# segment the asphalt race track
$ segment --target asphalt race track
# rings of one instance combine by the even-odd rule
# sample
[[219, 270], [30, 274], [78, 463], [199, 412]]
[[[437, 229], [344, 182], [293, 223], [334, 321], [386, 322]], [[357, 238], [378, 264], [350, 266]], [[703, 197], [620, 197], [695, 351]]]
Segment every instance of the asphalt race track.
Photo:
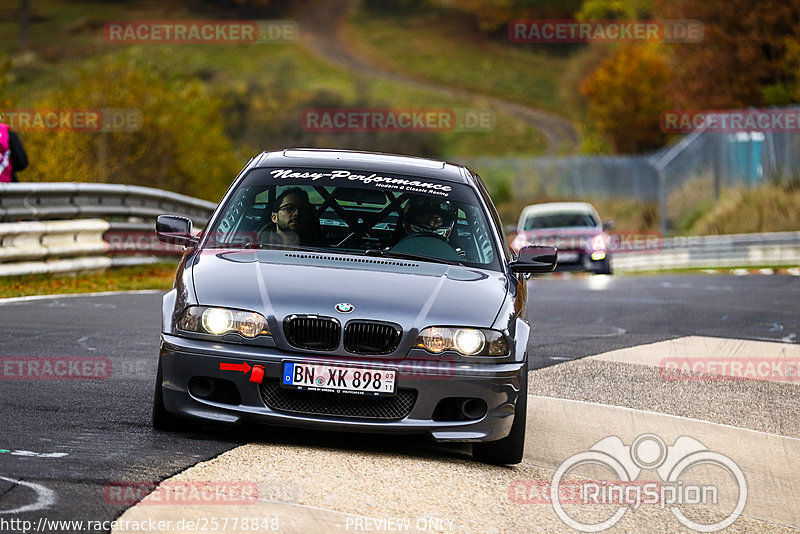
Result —
[[[131, 505], [109, 497], [108, 486], [127, 481], [155, 483], [230, 451], [205, 466], [211, 478], [217, 461], [243, 465], [242, 457], [254, 459], [250, 471], [269, 471], [276, 467], [302, 472], [313, 466], [321, 487], [329, 475], [335, 481], [356, 469], [345, 462], [365, 462], [373, 468], [413, 472], [419, 462], [424, 472], [442, 468], [469, 478], [498, 476], [507, 490], [519, 476], [552, 476], [553, 468], [568, 457], [561, 449], [584, 450], [595, 442], [590, 423], [578, 425], [567, 410], [593, 414], [591, 422], [620, 421], [614, 409], [642, 415], [637, 424], [655, 414], [705, 443], [730, 431], [727, 441], [740, 440], [744, 431], [769, 441], [758, 446], [766, 461], [774, 444], [777, 466], [799, 437], [797, 384], [753, 381], [714, 383], [685, 382], [666, 389], [653, 368], [626, 360], [649, 357], [629, 350], [692, 338], [694, 343], [723, 338], [767, 343], [752, 346], [797, 348], [800, 325], [800, 279], [794, 276], [663, 275], [659, 276], [587, 276], [534, 278], [530, 283], [531, 361], [528, 439], [525, 462], [518, 468], [501, 468], [470, 463], [466, 446], [434, 446], [420, 440], [364, 436], [355, 441], [349, 435], [268, 429], [205, 428], [205, 432], [184, 434], [157, 432], [150, 427], [150, 408], [155, 375], [161, 295], [156, 292], [11, 300], [0, 303], [0, 356], [5, 359], [66, 357], [94, 358], [95, 367], [82, 370], [84, 379], [56, 380], [14, 380], [14, 366], [4, 366], [0, 389], [0, 523], [4, 520], [110, 520], [120, 517]], [[776, 481], [781, 469], [770, 467], [771, 475], [749, 474], [752, 512], [729, 527], [737, 531], [798, 528], [796, 513], [770, 501], [768, 488], [780, 483], [799, 491], [795, 481]], [[347, 513], [349, 518], [397, 515], [418, 505], [412, 502], [393, 511], [380, 501], [371, 510], [359, 500], [366, 497], [354, 486], [350, 495], [313, 496], [314, 480], [305, 479], [309, 489], [294, 488], [297, 500], [319, 525], [333, 526], [334, 514]], [[520, 522], [492, 516], [453, 517], [454, 523], [440, 523], [435, 531], [548, 531], [556, 525], [566, 532], [574, 531], [559, 523], [536, 523], [539, 515], [529, 504], [505, 503], [501, 507]], [[679, 524], [645, 514], [641, 518], [651, 531], [679, 531]], [[404, 487], [398, 498], [437, 500], [421, 487]], [[303, 531], [302, 509], [272, 511], [295, 515], [296, 523], [282, 523], [284, 531]], [[548, 412], [559, 412], [560, 426], [531, 445], [552, 424]], [[509, 495], [476, 492], [476, 499], [509, 500]], [[446, 493], [449, 480], [438, 480], [431, 490]], [[616, 433], [612, 423], [598, 431], [604, 436]], [[796, 504], [798, 495], [783, 496]]]
[[[2, 403], [0, 449], [11, 451], [0, 454], [0, 517], [79, 519], [111, 519], [120, 514], [124, 508], [105, 502], [103, 488], [107, 483], [126, 480], [157, 481], [237, 444], [222, 437], [199, 439], [169, 434], [157, 434], [150, 428], [150, 415], [160, 324], [160, 293], [58, 298], [10, 303], [0, 306], [3, 322], [0, 344], [2, 357], [70, 357], [74, 356], [108, 358], [111, 362], [111, 377], [102, 380], [0, 380]], [[37, 495], [30, 489], [11, 484], [8, 479], [17, 479], [42, 485], [55, 493], [56, 503], [46, 509], [13, 514], [6, 512], [36, 503]], [[59, 459], [14, 455], [12, 451], [29, 451], [37, 453], [68, 453]]]

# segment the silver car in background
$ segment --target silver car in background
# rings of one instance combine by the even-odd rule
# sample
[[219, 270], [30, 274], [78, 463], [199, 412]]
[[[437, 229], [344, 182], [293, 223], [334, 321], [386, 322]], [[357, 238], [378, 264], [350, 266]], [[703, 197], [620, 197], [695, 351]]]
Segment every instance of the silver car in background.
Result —
[[594, 207], [590, 203], [580, 202], [555, 202], [535, 204], [527, 206], [522, 210], [511, 248], [515, 252], [526, 246], [537, 245], [555, 246], [558, 250], [558, 269], [568, 271], [586, 271], [598, 274], [612, 274], [610, 236], [607, 232], [614, 226], [610, 221], [603, 223]]

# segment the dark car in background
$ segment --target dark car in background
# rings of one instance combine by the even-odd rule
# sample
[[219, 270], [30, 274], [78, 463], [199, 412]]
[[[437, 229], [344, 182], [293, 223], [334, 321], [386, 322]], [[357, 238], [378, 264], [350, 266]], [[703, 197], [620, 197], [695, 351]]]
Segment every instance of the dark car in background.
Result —
[[526, 206], [521, 213], [515, 235], [510, 247], [515, 252], [533, 244], [552, 246], [558, 249], [558, 269], [566, 271], [586, 271], [598, 274], [612, 274], [610, 246], [610, 236], [606, 231], [614, 226], [610, 221], [604, 224], [592, 204], [581, 202], [555, 202], [535, 204]]
[[320, 429], [405, 434], [425, 434], [437, 441], [474, 442], [474, 457], [490, 463], [508, 464], [521, 462], [525, 435], [529, 324], [526, 318], [526, 273], [552, 271], [556, 260], [553, 247], [526, 247], [513, 259], [503, 238], [501, 221], [480, 178], [463, 166], [413, 157], [346, 151], [296, 149], [259, 154], [237, 177], [204, 230], [196, 237], [187, 218], [161, 215], [156, 228], [159, 238], [188, 247], [178, 267], [174, 288], [164, 296], [160, 353], [152, 419], [157, 429], [178, 430], [191, 421], [234, 424], [249, 422]]

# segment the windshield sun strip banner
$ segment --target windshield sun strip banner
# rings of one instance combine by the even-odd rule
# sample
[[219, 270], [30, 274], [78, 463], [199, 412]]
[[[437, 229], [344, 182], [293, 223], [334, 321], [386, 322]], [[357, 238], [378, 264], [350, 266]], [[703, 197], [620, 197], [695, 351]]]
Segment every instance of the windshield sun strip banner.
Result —
[[434, 197], [460, 201], [475, 204], [474, 194], [467, 193], [470, 188], [463, 184], [440, 180], [434, 178], [347, 169], [323, 168], [284, 168], [259, 168], [251, 170], [244, 179], [243, 186], [268, 185], [299, 185], [345, 187], [372, 188], [389, 192], [425, 194]]

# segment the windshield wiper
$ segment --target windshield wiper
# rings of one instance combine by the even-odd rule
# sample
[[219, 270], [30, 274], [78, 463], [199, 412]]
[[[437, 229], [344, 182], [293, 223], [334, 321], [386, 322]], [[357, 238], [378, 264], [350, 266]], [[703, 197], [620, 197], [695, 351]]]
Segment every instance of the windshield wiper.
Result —
[[453, 265], [463, 265], [463, 262], [418, 254], [395, 252], [389, 250], [369, 249], [364, 252], [365, 255], [370, 256], [386, 257], [393, 258], [413, 260], [424, 261]]
[[464, 265], [461, 261], [453, 260], [419, 254], [396, 252], [390, 250], [370, 249], [363, 251], [355, 251], [339, 250], [332, 248], [272, 243], [248, 243], [242, 248], [247, 249], [262, 249], [293, 250], [326, 254], [332, 254], [347, 255], [351, 254], [393, 258], [432, 262], [450, 265]]
[[240, 249], [247, 250], [268, 249], [291, 250], [295, 250], [311, 252], [326, 253], [332, 252], [330, 249], [323, 247], [315, 247], [299, 245], [294, 245], [274, 243], [264, 243], [250, 242], [236, 244], [230, 243], [217, 243], [216, 246], [209, 246], [208, 249]]
[[267, 249], [296, 250], [308, 252], [325, 253], [335, 252], [330, 249], [323, 247], [315, 247], [299, 245], [280, 244], [258, 243], [252, 243], [249, 248]]

